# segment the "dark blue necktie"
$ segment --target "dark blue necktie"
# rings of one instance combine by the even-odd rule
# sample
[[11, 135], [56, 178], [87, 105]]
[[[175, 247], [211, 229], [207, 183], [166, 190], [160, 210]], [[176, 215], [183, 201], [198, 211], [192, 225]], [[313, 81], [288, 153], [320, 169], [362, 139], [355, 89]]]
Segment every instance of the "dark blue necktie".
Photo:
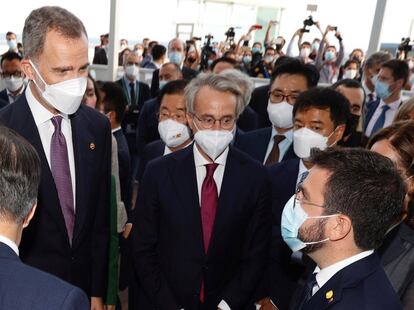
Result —
[[317, 273], [312, 273], [307, 280], [303, 289], [301, 297], [300, 302], [296, 310], [298, 310], [302, 309], [305, 304], [311, 299], [314, 285], [317, 285], [316, 276]]
[[372, 130], [371, 135], [371, 136], [375, 134], [378, 130], [382, 129], [384, 126], [385, 121], [386, 113], [390, 108], [388, 105], [384, 105], [382, 108], [382, 109], [381, 113], [379, 117], [375, 123]]

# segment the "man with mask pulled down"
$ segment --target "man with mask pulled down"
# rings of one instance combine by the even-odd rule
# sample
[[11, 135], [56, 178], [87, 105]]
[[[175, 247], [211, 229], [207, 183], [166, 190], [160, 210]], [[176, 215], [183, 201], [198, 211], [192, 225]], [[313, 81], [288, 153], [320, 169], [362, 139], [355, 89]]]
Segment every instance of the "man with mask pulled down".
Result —
[[32, 11], [26, 20], [23, 32], [23, 43], [25, 47], [25, 55], [21, 65], [23, 71], [30, 81], [25, 91], [17, 101], [0, 111], [0, 122], [19, 133], [35, 147], [41, 160], [41, 178], [38, 194], [38, 208], [31, 225], [23, 234], [20, 248], [22, 261], [30, 265], [52, 274], [83, 289], [90, 298], [92, 310], [104, 310], [103, 297], [106, 292], [106, 284], [108, 265], [108, 255], [111, 159], [111, 129], [108, 119], [100, 113], [81, 103], [86, 89], [88, 70], [88, 39], [83, 23], [75, 16], [63, 8], [46, 6]]
[[300, 184], [298, 190], [285, 205], [282, 216], [280, 235], [293, 252], [306, 254], [316, 265], [298, 288], [293, 296], [289, 310], [300, 310], [327, 309], [331, 310], [354, 309], [366, 309], [397, 310], [402, 309], [399, 299], [381, 265], [378, 255], [374, 250], [380, 247], [389, 228], [401, 214], [406, 191], [404, 182], [391, 160], [367, 150], [346, 148], [332, 148], [325, 151], [316, 151], [310, 160], [313, 166], [304, 182]]
[[143, 290], [139, 293], [140, 309], [223, 309], [245, 309], [263, 273], [270, 234], [270, 189], [266, 171], [261, 165], [231, 146], [237, 119], [244, 107], [241, 89], [235, 82], [221, 74], [201, 74], [186, 87], [185, 93], [188, 122], [194, 134], [195, 143], [183, 149], [150, 162], [144, 174], [141, 188], [138, 194], [135, 222], [132, 234], [135, 267]]

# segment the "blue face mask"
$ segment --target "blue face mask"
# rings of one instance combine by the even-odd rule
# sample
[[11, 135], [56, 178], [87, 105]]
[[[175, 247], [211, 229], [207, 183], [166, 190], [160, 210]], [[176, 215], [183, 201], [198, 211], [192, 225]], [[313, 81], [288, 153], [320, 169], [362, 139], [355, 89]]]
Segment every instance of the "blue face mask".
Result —
[[308, 216], [301, 206], [299, 201], [294, 194], [286, 204], [283, 210], [281, 222], [281, 231], [282, 237], [285, 242], [291, 249], [294, 252], [301, 250], [308, 245], [319, 244], [317, 243], [325, 242], [329, 240], [329, 238], [317, 241], [309, 242], [304, 242], [298, 238], [300, 228], [307, 219], [320, 219], [333, 217], [339, 215], [337, 214], [322, 216], [316, 216], [312, 217]]
[[260, 48], [256, 47], [253, 47], [252, 50], [253, 55], [255, 53], [260, 53]]
[[9, 49], [15, 49], [17, 46], [17, 41], [13, 39], [8, 41], [7, 42]]
[[391, 93], [389, 89], [389, 85], [387, 83], [377, 80], [375, 83], [375, 92], [378, 98], [382, 99], [386, 99], [391, 96]]
[[172, 63], [179, 65], [181, 65], [182, 59], [182, 54], [179, 52], [173, 51], [175, 52], [170, 52], [168, 55], [169, 61]]
[[333, 61], [335, 58], [335, 53], [331, 51], [327, 51], [325, 54], [325, 60], [329, 61]]

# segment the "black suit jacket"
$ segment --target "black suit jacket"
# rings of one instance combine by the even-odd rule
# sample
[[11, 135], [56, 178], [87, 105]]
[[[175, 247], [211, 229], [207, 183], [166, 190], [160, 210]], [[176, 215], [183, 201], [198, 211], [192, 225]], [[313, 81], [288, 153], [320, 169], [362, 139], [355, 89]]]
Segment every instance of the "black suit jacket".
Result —
[[132, 189], [131, 184], [132, 186], [131, 173], [131, 162], [129, 150], [126, 138], [122, 130], [119, 130], [113, 133], [116, 140], [118, 149], [118, 157], [119, 175], [121, 195], [121, 200], [123, 201], [127, 211], [130, 212], [132, 203]]
[[55, 275], [64, 280], [83, 289], [90, 296], [102, 296], [106, 293], [109, 229], [109, 217], [111, 161], [111, 131], [108, 119], [100, 113], [82, 104], [76, 113], [71, 116], [71, 124], [76, 176], [76, 214], [72, 248], [70, 245], [57, 191], [33, 116], [26, 100], [26, 96], [22, 95], [18, 100], [0, 111], [0, 123], [14, 130], [28, 140], [36, 149], [40, 157], [42, 174], [38, 193], [37, 210], [31, 224], [23, 233], [21, 245], [21, 258], [25, 263]]
[[6, 105], [3, 105], [2, 107], [2, 102], [7, 103], [8, 105], [9, 101], [9, 98], [7, 94], [7, 90], [5, 89], [0, 92], [0, 108], [1, 108]]
[[[159, 92], [159, 69], [158, 69], [153, 72], [153, 74], [151, 84], [151, 97], [155, 97], [158, 96]], [[183, 79], [188, 80], [190, 80], [197, 76], [198, 72], [192, 69], [185, 66], [183, 66], [181, 70], [182, 70]]]
[[0, 242], [0, 309], [39, 310], [52, 310], [56, 309], [69, 310], [86, 310], [90, 309], [89, 301], [84, 293], [79, 289], [51, 275], [26, 265], [21, 262], [19, 258], [13, 250], [5, 244]]
[[199, 296], [202, 279], [205, 285], [205, 309], [216, 309], [222, 299], [228, 303], [231, 309], [244, 309], [263, 273], [270, 234], [270, 191], [267, 174], [263, 167], [239, 151], [231, 147], [227, 158], [214, 227], [208, 253], [204, 254], [200, 213], [193, 149], [193, 145], [184, 149], [151, 161], [146, 169], [138, 196], [133, 234], [135, 267], [143, 289], [140, 296], [141, 304], [139, 309], [199, 309]]
[[[271, 137], [272, 131], [272, 127], [258, 129], [241, 135], [238, 138], [235, 146], [240, 150], [244, 152], [259, 162], [263, 163], [265, 158], [268, 147]], [[284, 155], [282, 160], [293, 159], [298, 158], [294, 152], [292, 143]]]
[[242, 131], [247, 132], [252, 131], [258, 128], [258, 117], [256, 113], [251, 107], [247, 106], [243, 112], [240, 116], [237, 121], [237, 125]]
[[141, 182], [146, 167], [150, 161], [159, 157], [163, 156], [165, 149], [165, 143], [161, 140], [156, 140], [146, 145], [140, 159], [140, 161], [137, 181]]
[[267, 110], [268, 100], [269, 98], [268, 93], [270, 89], [270, 85], [265, 85], [263, 86], [257, 87], [252, 93], [252, 95], [249, 106], [257, 113], [258, 117], [258, 128], [263, 128], [267, 127], [272, 126], [271, 122], [270, 122]]
[[[323, 285], [301, 309], [305, 310], [324, 309], [346, 310], [353, 309], [359, 309], [398, 310], [402, 309], [400, 302], [384, 271], [376, 254], [372, 254], [344, 268], [338, 272], [324, 285]], [[301, 302], [300, 297], [304, 288], [302, 286], [297, 292], [289, 309], [298, 310]], [[327, 293], [331, 291], [333, 298], [327, 298]]]
[[141, 155], [146, 145], [149, 143], [160, 139], [158, 128], [158, 121], [157, 114], [159, 110], [160, 104], [157, 97], [145, 102], [140, 112], [137, 125], [136, 141], [138, 154]]
[[106, 52], [104, 48], [96, 47], [95, 46], [95, 51], [93, 60], [93, 64], [99, 64], [106, 65], [108, 64], [108, 60]]

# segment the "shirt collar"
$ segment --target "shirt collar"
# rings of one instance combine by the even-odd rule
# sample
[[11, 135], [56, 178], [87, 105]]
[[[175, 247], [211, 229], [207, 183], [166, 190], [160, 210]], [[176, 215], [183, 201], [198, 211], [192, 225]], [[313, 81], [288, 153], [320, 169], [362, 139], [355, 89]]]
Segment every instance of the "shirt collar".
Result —
[[126, 75], [125, 73], [123, 77], [125, 84], [129, 87], [130, 87], [130, 83], [134, 83], [137, 81], [133, 81], [129, 80], [126, 76]]
[[[195, 165], [196, 167], [203, 166], [204, 166], [211, 163], [206, 159], [203, 156], [198, 149], [197, 143], [194, 143], [193, 151], [194, 155]], [[220, 165], [225, 166], [229, 150], [229, 147], [227, 147], [220, 156], [215, 159], [214, 162]]]
[[121, 130], [121, 126], [119, 126], [113, 129], [112, 130], [112, 134], [120, 130]]
[[379, 109], [380, 108], [383, 106], [388, 105], [391, 110], [398, 110], [399, 107], [401, 103], [401, 98], [398, 98], [397, 100], [388, 104], [386, 104], [383, 100], [382, 98], [379, 105]]
[[0, 241], [8, 246], [15, 252], [18, 257], [19, 255], [19, 251], [18, 247], [15, 242], [8, 238], [2, 235], [0, 235]]
[[341, 270], [357, 261], [362, 259], [370, 255], [375, 251], [372, 250], [368, 250], [359, 253], [322, 269], [321, 269], [317, 266], [314, 271], [314, 273], [318, 273], [316, 275], [316, 280], [318, 284], [319, 288], [320, 288], [330, 280], [335, 274]]
[[19, 92], [15, 95], [13, 95], [6, 87], [6, 91], [8, 96], [13, 98], [17, 98], [19, 96], [24, 92], [25, 88], [24, 84], [23, 86]]
[[274, 126], [272, 126], [272, 132], [271, 136], [272, 140], [276, 135], [282, 135], [290, 142], [294, 141], [293, 140], [293, 128], [282, 134], [280, 134]]

